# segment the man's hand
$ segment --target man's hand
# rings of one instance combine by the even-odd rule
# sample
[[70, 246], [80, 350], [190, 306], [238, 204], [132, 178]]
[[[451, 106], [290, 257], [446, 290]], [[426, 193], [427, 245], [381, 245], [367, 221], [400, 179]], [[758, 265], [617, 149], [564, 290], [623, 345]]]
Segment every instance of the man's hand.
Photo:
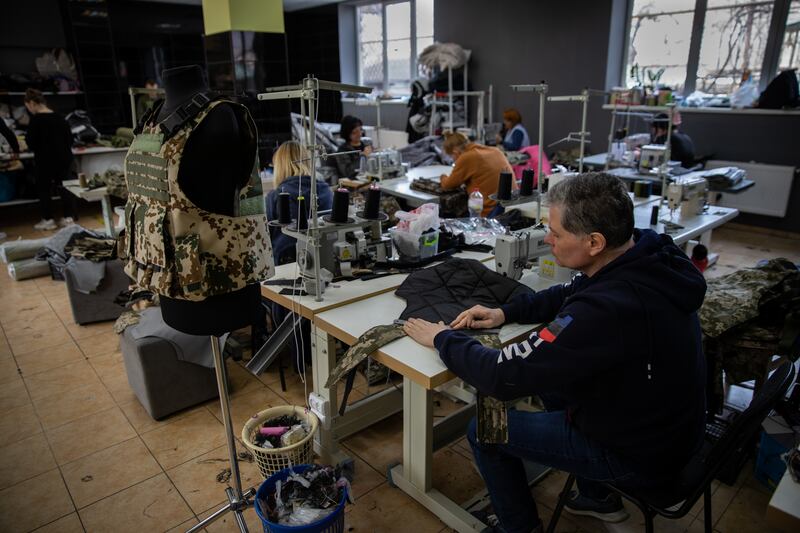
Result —
[[491, 309], [480, 305], [476, 305], [458, 315], [454, 321], [449, 325], [454, 329], [461, 329], [465, 328], [472, 329], [479, 329], [494, 328], [502, 325], [505, 321], [505, 316], [501, 308]]
[[373, 147], [370, 145], [364, 147], [363, 153], [365, 156], [369, 156], [372, 152], [373, 151]]
[[407, 320], [403, 327], [405, 333], [420, 344], [429, 347], [434, 347], [434, 338], [441, 331], [449, 329], [443, 322], [434, 323], [421, 319], [416, 319], [412, 318]]

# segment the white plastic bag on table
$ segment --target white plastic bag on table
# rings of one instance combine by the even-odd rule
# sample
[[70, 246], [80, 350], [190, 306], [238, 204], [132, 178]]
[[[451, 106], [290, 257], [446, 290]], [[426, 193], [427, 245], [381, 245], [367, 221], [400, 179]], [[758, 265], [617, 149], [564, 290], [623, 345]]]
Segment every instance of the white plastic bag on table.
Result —
[[759, 94], [758, 84], [751, 78], [746, 81], [730, 95], [730, 104], [732, 108], [745, 108], [752, 107], [759, 98], [760, 92]]
[[409, 212], [402, 211], [398, 211], [395, 215], [399, 220], [392, 233], [394, 243], [399, 249], [402, 255], [412, 257], [419, 255], [420, 239], [421, 235], [427, 231], [438, 229], [440, 224], [439, 211], [439, 204], [427, 203]]

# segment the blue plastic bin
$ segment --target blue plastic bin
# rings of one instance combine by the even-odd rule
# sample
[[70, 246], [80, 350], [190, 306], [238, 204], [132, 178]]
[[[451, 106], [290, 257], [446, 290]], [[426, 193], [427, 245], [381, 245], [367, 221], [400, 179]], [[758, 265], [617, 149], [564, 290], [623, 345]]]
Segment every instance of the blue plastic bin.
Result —
[[291, 473], [302, 473], [313, 465], [303, 464], [281, 470], [270, 477], [262, 483], [256, 494], [255, 510], [261, 520], [265, 533], [344, 533], [345, 504], [347, 500], [346, 489], [343, 493], [342, 499], [330, 515], [319, 521], [303, 526], [287, 526], [274, 523], [261, 513], [261, 507], [258, 503], [259, 500], [267, 500], [269, 495], [274, 492], [277, 481], [285, 481]]

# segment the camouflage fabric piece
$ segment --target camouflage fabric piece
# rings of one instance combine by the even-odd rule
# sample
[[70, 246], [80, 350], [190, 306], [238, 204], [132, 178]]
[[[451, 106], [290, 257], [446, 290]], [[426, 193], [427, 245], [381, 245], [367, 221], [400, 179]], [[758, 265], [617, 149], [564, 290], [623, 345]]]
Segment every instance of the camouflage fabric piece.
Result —
[[87, 189], [95, 189], [106, 186], [109, 195], [115, 196], [126, 200], [128, 195], [127, 187], [124, 172], [114, 169], [108, 169], [101, 175], [96, 173], [87, 181]]
[[97, 238], [86, 235], [84, 236], [71, 239], [69, 244], [66, 245], [64, 251], [69, 256], [89, 260], [95, 262], [100, 262], [116, 258], [116, 243], [115, 239], [107, 238]]
[[[330, 374], [324, 387], [329, 388], [347, 375], [349, 371], [355, 368], [373, 353], [390, 342], [406, 336], [402, 325], [396, 324], [375, 326], [360, 336], [358, 340], [347, 351]], [[507, 406], [505, 402], [478, 394], [477, 401], [478, 439], [484, 443], [504, 443], [508, 442]], [[487, 347], [498, 348], [502, 346], [497, 334], [481, 334], [472, 336], [476, 340]]]
[[235, 106], [246, 119], [252, 136], [257, 134], [252, 118], [244, 107], [228, 102], [214, 101], [166, 141], [157, 124], [149, 124], [145, 131], [135, 137], [125, 161], [125, 177], [129, 195], [125, 211], [125, 230], [118, 243], [120, 257], [126, 260], [125, 271], [140, 287], [173, 298], [199, 302], [210, 296], [229, 293], [271, 277], [274, 273], [271, 247], [264, 208], [263, 194], [256, 160], [248, 184], [240, 192], [235, 217], [208, 212], [193, 204], [180, 188], [177, 178], [185, 145], [194, 130], [215, 106], [223, 103]]
[[140, 321], [140, 313], [135, 310], [127, 310], [121, 314], [115, 322], [113, 326], [113, 331], [116, 333], [121, 335], [127, 327], [138, 324]]
[[331, 372], [325, 384], [326, 389], [330, 387], [346, 376], [349, 371], [355, 368], [363, 361], [367, 359], [371, 354], [387, 344], [395, 340], [406, 336], [402, 325], [394, 324], [376, 326], [368, 330], [358, 338], [356, 342], [350, 347]]
[[433, 194], [439, 196], [440, 212], [440, 216], [444, 218], [460, 218], [468, 215], [467, 200], [467, 194], [465, 190], [461, 188], [454, 190], [443, 190], [439, 181], [425, 178], [418, 178], [411, 183], [410, 188], [416, 190]]
[[798, 271], [785, 259], [774, 259], [767, 262], [764, 266], [740, 270], [708, 281], [706, 294], [703, 305], [698, 313], [704, 334], [710, 337], [718, 337], [730, 329], [758, 316], [762, 297], [770, 289], [780, 284], [788, 277], [798, 275]]

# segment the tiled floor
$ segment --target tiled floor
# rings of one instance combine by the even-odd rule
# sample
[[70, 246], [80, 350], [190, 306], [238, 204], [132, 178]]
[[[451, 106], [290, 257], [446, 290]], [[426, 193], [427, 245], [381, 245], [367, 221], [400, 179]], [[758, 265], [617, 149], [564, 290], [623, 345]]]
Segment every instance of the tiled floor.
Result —
[[[73, 324], [63, 284], [46, 278], [17, 282], [2, 274], [0, 281], [0, 531], [99, 532], [183, 531], [221, 505], [225, 485], [216, 481], [217, 474], [227, 465], [218, 405], [212, 401], [158, 422], [150, 418], [130, 391], [111, 322], [83, 327]], [[346, 440], [343, 444], [356, 460], [355, 504], [347, 509], [347, 527], [354, 532], [448, 532], [444, 524], [409, 497], [386, 482], [387, 467], [402, 460], [401, 415], [396, 415]], [[763, 518], [770, 493], [754, 479], [749, 465], [734, 487], [716, 483], [713, 498], [714, 529], [721, 532], [769, 532]], [[708, 273], [710, 277], [778, 255], [800, 262], [800, 241], [723, 228], [715, 233], [714, 250], [721, 253], [720, 264]], [[291, 371], [288, 392], [281, 392], [276, 371], [256, 379], [232, 362], [229, 369], [236, 387], [232, 399], [234, 423], [239, 427], [250, 414], [267, 406], [303, 401], [304, 385]], [[434, 483], [444, 494], [463, 502], [482, 487], [463, 438], [435, 454]], [[644, 530], [641, 516], [633, 510], [630, 520], [608, 527], [592, 519], [564, 516], [558, 531], [631, 532]], [[533, 490], [544, 519], [549, 518], [565, 474], [553, 472]], [[702, 505], [697, 505], [690, 516], [676, 522], [659, 520], [657, 531], [702, 531]], [[241, 465], [245, 484], [257, 483], [260, 478], [254, 464]], [[10, 238], [35, 236], [28, 226], [5, 226]], [[207, 529], [212, 532], [237, 530], [229, 516]], [[438, 396], [437, 416], [455, 408], [454, 402]], [[252, 509], [246, 515], [252, 531], [261, 530]], [[100, 226], [96, 213], [84, 224]], [[356, 398], [366, 393], [363, 383], [354, 392]]]

